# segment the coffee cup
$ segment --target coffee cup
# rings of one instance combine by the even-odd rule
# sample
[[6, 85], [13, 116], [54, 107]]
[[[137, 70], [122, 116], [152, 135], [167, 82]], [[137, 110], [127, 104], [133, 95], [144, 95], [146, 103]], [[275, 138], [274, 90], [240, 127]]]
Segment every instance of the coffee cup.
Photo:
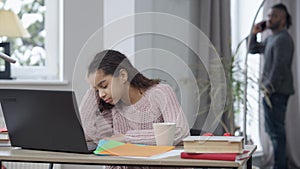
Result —
[[153, 123], [153, 129], [156, 142], [156, 145], [159, 146], [172, 146], [174, 141], [175, 132], [176, 128], [176, 124], [174, 123]]

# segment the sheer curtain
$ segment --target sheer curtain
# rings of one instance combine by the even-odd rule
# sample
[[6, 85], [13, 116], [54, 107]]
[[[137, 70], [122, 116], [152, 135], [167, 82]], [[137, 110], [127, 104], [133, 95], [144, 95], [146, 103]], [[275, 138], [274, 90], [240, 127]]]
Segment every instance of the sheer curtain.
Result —
[[[298, 143], [300, 142], [300, 131], [299, 133], [300, 125], [300, 100], [299, 96], [300, 64], [300, 59], [298, 56], [300, 55], [300, 51], [299, 47], [300, 43], [300, 1], [290, 0], [270, 0], [266, 2], [264, 8], [266, 12], [272, 5], [280, 2], [286, 5], [292, 17], [292, 25], [288, 32], [293, 36], [294, 44], [295, 48], [292, 68], [294, 79], [295, 94], [290, 97], [287, 111], [286, 116], [286, 121], [287, 143], [287, 148], [289, 160], [289, 169], [300, 169], [300, 149], [295, 147], [298, 147]], [[263, 148], [264, 154], [265, 154], [262, 161], [264, 161], [262, 168], [267, 168], [264, 166], [269, 166], [272, 162], [272, 158], [273, 153], [272, 152], [271, 143], [268, 137], [264, 131], [264, 127], [261, 127], [261, 140]], [[261, 113], [261, 119], [263, 119], [263, 113]], [[263, 125], [263, 120], [261, 120], [261, 125]]]

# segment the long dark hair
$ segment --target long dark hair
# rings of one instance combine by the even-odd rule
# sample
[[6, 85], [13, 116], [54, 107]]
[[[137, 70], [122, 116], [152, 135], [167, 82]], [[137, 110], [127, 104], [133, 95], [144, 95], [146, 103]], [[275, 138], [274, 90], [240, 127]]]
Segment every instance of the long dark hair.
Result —
[[273, 9], [278, 9], [285, 12], [286, 14], [286, 26], [288, 30], [291, 25], [292, 25], [292, 21], [290, 20], [292, 20], [290, 15], [285, 5], [281, 3], [277, 4], [276, 4], [271, 7]]
[[[146, 90], [151, 87], [159, 83], [161, 81], [158, 79], [150, 79], [146, 77], [142, 74], [135, 68], [132, 65], [128, 59], [125, 55], [117, 51], [113, 50], [105, 50], [96, 54], [96, 55], [90, 64], [88, 68], [88, 75], [89, 75], [96, 72], [96, 71], [101, 69], [105, 75], [111, 75], [115, 77], [118, 76], [121, 69], [125, 69], [128, 73], [128, 82], [129, 80], [131, 86], [137, 89]], [[96, 91], [95, 93], [97, 98], [100, 111], [112, 109], [115, 106], [105, 102], [100, 98], [98, 93]]]

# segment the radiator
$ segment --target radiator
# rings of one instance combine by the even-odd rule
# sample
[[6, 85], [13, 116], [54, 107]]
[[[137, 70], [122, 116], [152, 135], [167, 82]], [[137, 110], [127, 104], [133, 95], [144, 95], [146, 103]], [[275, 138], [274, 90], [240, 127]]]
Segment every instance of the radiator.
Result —
[[[3, 165], [8, 169], [47, 169], [49, 168], [49, 164], [45, 163], [31, 163], [15, 162], [3, 162]], [[53, 169], [61, 169], [61, 165], [59, 164], [54, 164], [53, 167]]]

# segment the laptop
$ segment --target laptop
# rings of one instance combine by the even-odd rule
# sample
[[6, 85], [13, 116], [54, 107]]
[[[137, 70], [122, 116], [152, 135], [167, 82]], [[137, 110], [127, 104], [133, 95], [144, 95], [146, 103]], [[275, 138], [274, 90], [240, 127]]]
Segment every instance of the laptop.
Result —
[[46, 150], [66, 152], [83, 153], [91, 153], [95, 147], [88, 147], [86, 143], [84, 133], [81, 125], [78, 107], [76, 102], [75, 93], [72, 91], [37, 90], [21, 89], [0, 89], [0, 101], [3, 113], [11, 144], [14, 147], [20, 147], [26, 149]]

